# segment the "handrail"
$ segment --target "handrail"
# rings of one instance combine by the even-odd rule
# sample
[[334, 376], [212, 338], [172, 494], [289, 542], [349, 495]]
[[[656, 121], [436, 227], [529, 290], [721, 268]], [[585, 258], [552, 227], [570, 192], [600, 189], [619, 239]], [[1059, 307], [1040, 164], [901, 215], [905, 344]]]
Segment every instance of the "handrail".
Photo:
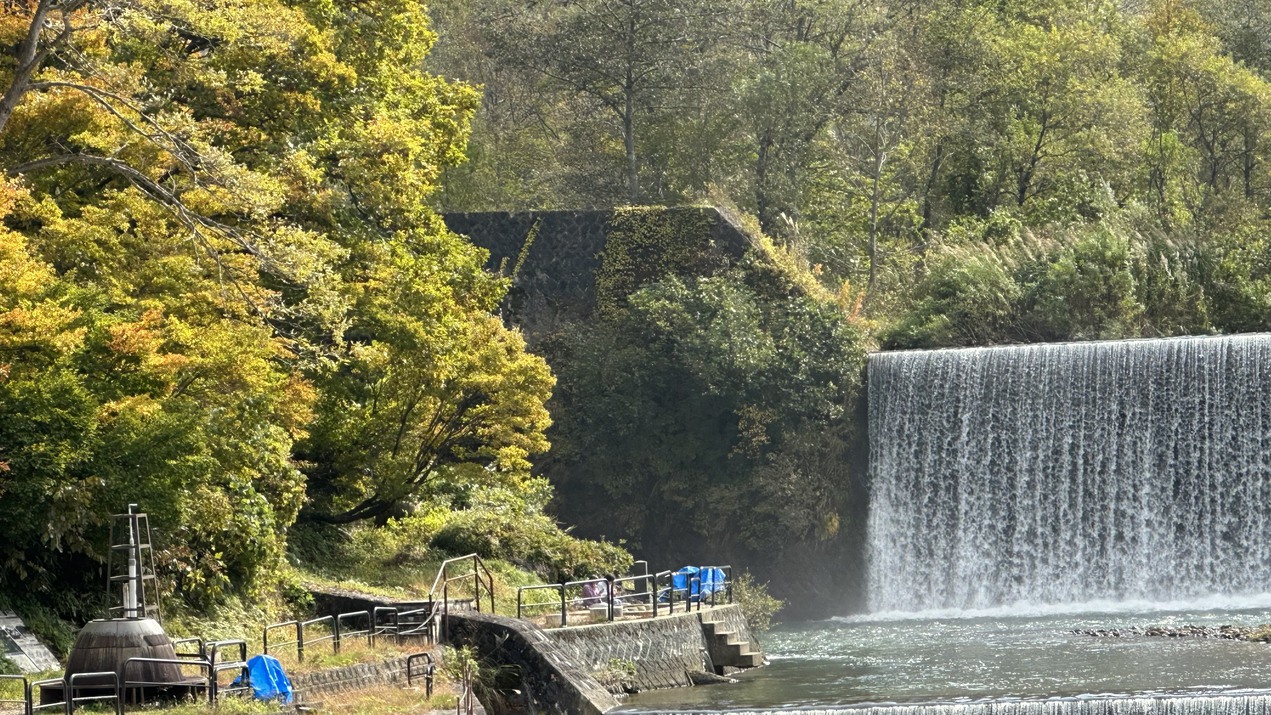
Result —
[[[210, 698], [213, 703], [218, 703], [222, 693], [229, 694], [235, 694], [248, 692], [252, 690], [250, 679], [250, 670], [245, 661], [237, 661], [235, 662], [226, 662], [218, 664], [213, 661], [210, 680], [211, 688]], [[229, 685], [222, 687], [219, 680], [220, 673], [226, 671], [237, 672], [238, 686], [232, 680]]]
[[[64, 711], [66, 707], [65, 697], [67, 692], [65, 679], [61, 678], [56, 678], [52, 679], [47, 679], [31, 682], [28, 686], [28, 697], [30, 701], [28, 704], [28, 713], [50, 708], [57, 707]], [[45, 686], [50, 686], [55, 685], [62, 685], [63, 691], [63, 702], [35, 704], [33, 698], [33, 694], [37, 689], [41, 689]]]
[[[336, 641], [337, 645], [344, 637], [367, 636], [368, 645], [374, 645], [374, 625], [371, 613], [368, 609], [363, 611], [353, 612], [338, 614], [335, 619], [336, 627]], [[346, 619], [359, 616], [365, 618], [367, 626], [364, 630], [344, 631], [342, 625]]]
[[300, 648], [301, 636], [300, 624], [298, 620], [290, 620], [288, 621], [267, 625], [263, 628], [262, 649], [263, 653], [267, 655], [270, 653], [270, 646], [269, 635], [270, 631], [287, 627], [295, 627], [297, 636], [296, 640], [273, 644], [276, 648], [283, 646], [297, 645], [299, 653]]
[[304, 648], [306, 644], [303, 631], [306, 627], [330, 621], [332, 629], [331, 635], [320, 636], [309, 641], [310, 645], [328, 641], [333, 642], [333, 652], [339, 654], [339, 626], [335, 616], [327, 615], [297, 623], [298, 642], [297, 647], [297, 658], [302, 663], [304, 659]]
[[[214, 702], [215, 687], [213, 683], [213, 665], [208, 661], [204, 660], [198, 661], [186, 659], [173, 659], [138, 657], [126, 659], [122, 667], [123, 681], [119, 686], [124, 690], [136, 688], [143, 694], [139, 698], [144, 705], [144, 689], [148, 686], [154, 687], [161, 686], [180, 686], [190, 688], [203, 688], [207, 690], [209, 704]], [[176, 665], [180, 667], [197, 667], [204, 672], [201, 684], [195, 680], [183, 679], [179, 681], [133, 681], [128, 679], [129, 669], [136, 664], [144, 663]]]
[[[554, 607], [559, 604], [562, 626], [566, 625], [567, 617], [567, 605], [565, 593], [565, 584], [547, 584], [518, 587], [517, 594], [517, 617], [521, 619], [524, 608], [550, 605]], [[552, 589], [559, 592], [559, 600], [525, 603], [522, 595], [527, 591], [541, 590]]]
[[[196, 637], [173, 639], [172, 644], [178, 658], [185, 658], [206, 659], [207, 655], [206, 649], [206, 645], [202, 638]], [[183, 653], [177, 650], [181, 647], [190, 644], [197, 644], [198, 648], [198, 654]]]
[[[73, 715], [77, 703], [100, 702], [113, 699], [116, 715], [122, 715], [123, 710], [118, 675], [115, 671], [103, 671], [98, 672], [75, 673], [65, 679], [64, 692], [64, 709], [65, 715]], [[75, 694], [77, 687], [99, 690], [106, 688], [100, 684], [76, 685], [76, 681], [91, 678], [101, 679], [110, 678], [110, 695], [89, 695], [77, 697]]]
[[[423, 635], [428, 638], [429, 642], [433, 642], [433, 627], [435, 624], [437, 609], [435, 602], [426, 607], [398, 613], [399, 625], [398, 638], [403, 637], [419, 635]], [[400, 630], [400, 618], [415, 616], [425, 613], [429, 615], [420, 623], [414, 627], [406, 630]]]
[[430, 653], [424, 652], [408, 655], [406, 665], [406, 671], [407, 687], [412, 686], [414, 677], [413, 666], [416, 661], [421, 659], [425, 661], [426, 666], [423, 675], [425, 682], [425, 698], [431, 698], [432, 696], [434, 675], [436, 666]]
[[[391, 632], [398, 643], [400, 640], [400, 616], [397, 607], [378, 606], [373, 608], [371, 619], [371, 644], [374, 645], [374, 638]], [[391, 625], [380, 626], [380, 617], [382, 613], [391, 616]]]
[[24, 715], [32, 715], [32, 691], [30, 682], [25, 675], [0, 674], [0, 681], [7, 680], [16, 681], [20, 681], [22, 685], [22, 699], [0, 699], [0, 704], [19, 704], [23, 706], [23, 711]]
[[247, 644], [245, 640], [241, 639], [226, 639], [228, 640], [217, 641], [206, 644], [206, 649], [208, 657], [203, 658], [214, 665], [220, 662], [219, 655], [222, 648], [233, 646], [237, 646], [239, 652], [237, 661], [222, 661], [226, 663], [244, 663], [247, 659]]
[[[494, 581], [492, 574], [477, 554], [473, 553], [463, 556], [445, 560], [440, 566], [429, 593], [432, 613], [424, 624], [429, 624], [437, 620], [438, 611], [436, 587], [441, 586], [441, 621], [443, 641], [448, 627], [449, 605], [449, 584], [464, 577], [450, 577], [446, 574], [452, 564], [472, 561], [472, 576], [474, 583], [474, 604], [477, 612], [481, 611], [481, 588], [485, 587], [489, 595], [490, 613], [495, 613]], [[481, 579], [484, 571], [485, 579]]]

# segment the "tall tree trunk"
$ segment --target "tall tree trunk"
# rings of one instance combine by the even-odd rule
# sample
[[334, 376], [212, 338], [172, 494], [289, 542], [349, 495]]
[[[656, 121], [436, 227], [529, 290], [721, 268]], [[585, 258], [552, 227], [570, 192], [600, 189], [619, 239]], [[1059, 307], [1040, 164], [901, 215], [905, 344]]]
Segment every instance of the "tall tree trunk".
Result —
[[769, 173], [773, 143], [770, 130], [765, 130], [761, 134], [757, 143], [757, 150], [755, 170], [755, 190], [756, 210], [762, 231], [771, 236], [775, 227], [772, 214], [772, 204], [769, 187]]
[[[12, 82], [0, 100], [0, 132], [3, 132], [8, 121], [28, 89], [31, 79], [42, 64], [48, 53], [48, 45], [41, 46], [41, 34], [53, 5], [52, 0], [40, 0], [33, 15], [25, 37], [17, 52], [17, 65]], [[57, 41], [64, 39], [70, 32], [69, 19], [64, 16], [65, 26]]]
[[624, 90], [623, 132], [626, 155], [626, 164], [628, 199], [631, 204], [639, 204], [641, 199], [634, 131], [634, 107], [633, 96], [634, 90], [631, 84], [631, 76], [628, 72], [628, 83]]

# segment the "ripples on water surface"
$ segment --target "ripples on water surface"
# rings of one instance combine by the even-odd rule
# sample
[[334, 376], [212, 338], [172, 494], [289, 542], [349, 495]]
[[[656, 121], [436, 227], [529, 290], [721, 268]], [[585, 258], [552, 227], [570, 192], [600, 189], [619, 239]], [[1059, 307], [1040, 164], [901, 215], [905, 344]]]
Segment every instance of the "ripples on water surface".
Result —
[[[1016, 608], [966, 613], [888, 614], [782, 626], [765, 636], [764, 646], [772, 665], [741, 675], [739, 684], [650, 692], [631, 697], [625, 709], [645, 711], [806, 708], [895, 703], [970, 703], [980, 701], [1040, 701], [1053, 698], [1121, 697], [1196, 694], [1239, 694], [1271, 688], [1271, 645], [1207, 638], [1094, 637], [1074, 634], [1072, 630], [1187, 625], [1257, 625], [1271, 620], [1271, 595], [1243, 600], [1240, 610], [1160, 610], [1144, 613], [1141, 604], [1125, 604], [1120, 612], [1079, 612], [1080, 606], [1067, 606], [1060, 612]], [[1153, 699], [1135, 712], [1174, 712]], [[1269, 699], [1259, 698], [1259, 708], [1240, 707], [1242, 713], [1260, 712]], [[1001, 704], [984, 709], [1001, 712]], [[1194, 604], [1205, 609], [1215, 604]]]

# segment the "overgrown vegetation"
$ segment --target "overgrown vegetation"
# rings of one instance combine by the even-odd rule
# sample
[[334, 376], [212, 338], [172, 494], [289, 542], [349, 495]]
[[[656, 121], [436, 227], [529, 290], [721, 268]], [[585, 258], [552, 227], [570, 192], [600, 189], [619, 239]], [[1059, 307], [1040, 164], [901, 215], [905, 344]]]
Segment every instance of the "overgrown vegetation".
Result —
[[[193, 619], [246, 598], [274, 611], [299, 602], [298, 579], [285, 564], [286, 541], [292, 525], [351, 525], [354, 539], [397, 538], [409, 524], [370, 538], [367, 527], [413, 513], [457, 512], [438, 527], [456, 548], [468, 548], [479, 520], [514, 509], [527, 532], [485, 538], [483, 551], [553, 574], [625, 559], [611, 547], [573, 541], [540, 511], [549, 490], [530, 475], [530, 458], [546, 450], [547, 402], [554, 380], [545, 362], [494, 314], [508, 282], [483, 268], [487, 254], [447, 231], [427, 202], [443, 169], [461, 161], [479, 96], [474, 87], [429, 73], [428, 54], [436, 38], [416, 0], [378, 0], [350, 5], [300, 0], [191, 3], [29, 0], [0, 6], [0, 34], [9, 50], [0, 75], [0, 425], [0, 593], [27, 594], [16, 606], [39, 621], [41, 602], [74, 621], [98, 615], [109, 518], [136, 501], [150, 514], [171, 617]], [[427, 540], [428, 560], [445, 558], [445, 545]], [[496, 507], [473, 496], [498, 492]]]
[[[629, 0], [621, 1], [418, 0], [209, 2], [23, 0], [0, 6], [0, 167], [0, 588], [59, 650], [67, 646], [57, 615], [81, 621], [98, 614], [108, 517], [137, 501], [151, 514], [171, 613], [195, 626], [206, 613], [258, 602], [262, 613], [303, 607], [305, 578], [411, 595], [445, 556], [473, 550], [492, 560], [507, 585], [620, 571], [631, 559], [620, 547], [575, 539], [551, 514], [662, 560], [777, 564], [804, 574], [823, 573], [859, 514], [851, 419], [866, 350], [1259, 330], [1271, 328], [1271, 121], [1271, 10], [1215, 0], [933, 0]], [[485, 269], [486, 253], [445, 229], [436, 211], [701, 202], [724, 206], [751, 234], [752, 255], [740, 262], [717, 261], [702, 213], [619, 209], [597, 281], [597, 319], [542, 338], [539, 357], [497, 313], [510, 279]], [[532, 269], [533, 230], [511, 272]]]
[[780, 611], [784, 604], [781, 600], [774, 597], [769, 593], [767, 584], [757, 582], [748, 570], [739, 576], [733, 586], [734, 599], [739, 605], [750, 629], [755, 634], [762, 634], [770, 629], [775, 615]]
[[[440, 205], [466, 209], [696, 201], [734, 203], [786, 249], [886, 345], [915, 347], [1259, 330], [1271, 326], [1264, 261], [1271, 151], [1266, 119], [1271, 113], [1271, 55], [1265, 42], [1271, 19], [1267, 7], [1216, 0], [1161, 0], [1129, 5], [1100, 0], [742, 2], [738, 0], [629, 0], [618, 5], [592, 0], [529, 5], [513, 0], [438, 0], [433, 6], [443, 32], [437, 66], [488, 88], [474, 124], [470, 163], [449, 169]], [[613, 45], [631, 49], [618, 57], [604, 51]]]

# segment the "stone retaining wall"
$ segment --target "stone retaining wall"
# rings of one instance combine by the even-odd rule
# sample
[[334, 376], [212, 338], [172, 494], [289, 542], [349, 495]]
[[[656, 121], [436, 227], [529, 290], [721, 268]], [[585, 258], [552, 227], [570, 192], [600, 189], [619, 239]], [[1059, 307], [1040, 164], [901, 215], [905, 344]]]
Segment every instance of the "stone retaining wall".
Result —
[[[597, 307], [597, 278], [602, 266], [604, 252], [613, 228], [614, 210], [587, 210], [583, 211], [553, 211], [450, 213], [442, 217], [448, 228], [490, 252], [486, 268], [507, 275], [516, 272], [503, 308], [504, 316], [523, 330], [530, 340], [556, 332], [571, 322], [590, 319]], [[653, 218], [670, 224], [695, 218], [703, 219], [706, 235], [696, 236], [710, 246], [710, 252], [720, 259], [738, 259], [748, 251], [749, 240], [744, 232], [713, 208], [690, 207], [664, 208], [651, 207], [638, 210]], [[647, 250], [662, 251], [669, 247], [651, 245]]]
[[[406, 683], [406, 671], [407, 655], [374, 663], [357, 664], [294, 675], [290, 677], [294, 689], [302, 694], [306, 700], [312, 700], [317, 696], [352, 691], [380, 685]], [[440, 650], [433, 645], [425, 649], [431, 651], [435, 662], [440, 663]], [[423, 662], [416, 663], [416, 673], [421, 673], [423, 669]]]
[[556, 715], [600, 715], [618, 706], [617, 700], [596, 681], [589, 669], [559, 647], [540, 629], [528, 622], [512, 618], [474, 612], [448, 615], [445, 630], [448, 642], [454, 645], [474, 647], [479, 658], [493, 669], [497, 681], [493, 686], [494, 692], [477, 692], [488, 712], [498, 715], [528, 711]]
[[[691, 612], [652, 619], [618, 622], [547, 630], [546, 635], [579, 664], [594, 674], [601, 673], [601, 681], [613, 693], [689, 686], [693, 684], [689, 674], [695, 672], [713, 672], [699, 614]], [[634, 676], [619, 672], [632, 664], [635, 669]]]

